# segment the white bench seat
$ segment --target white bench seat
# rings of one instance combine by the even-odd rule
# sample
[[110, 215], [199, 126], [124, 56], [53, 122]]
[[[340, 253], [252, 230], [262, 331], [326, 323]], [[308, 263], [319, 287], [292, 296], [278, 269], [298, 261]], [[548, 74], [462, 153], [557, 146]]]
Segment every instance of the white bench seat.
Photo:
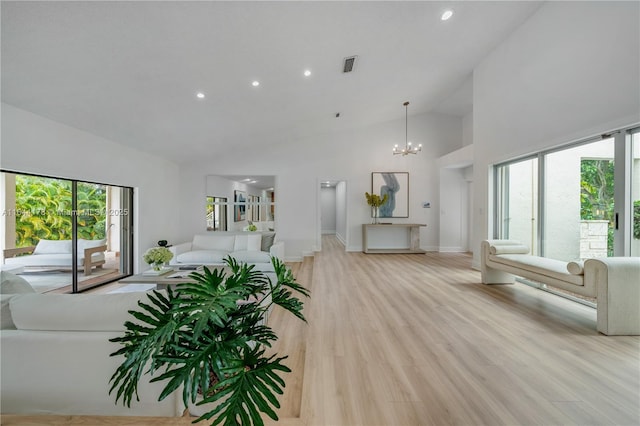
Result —
[[640, 335], [640, 257], [616, 257], [585, 260], [583, 265], [570, 269], [571, 263], [528, 254], [529, 248], [515, 240], [486, 240], [481, 242], [481, 260], [482, 282], [486, 284], [513, 284], [516, 276], [525, 278], [585, 296], [597, 298], [597, 330], [606, 335]]

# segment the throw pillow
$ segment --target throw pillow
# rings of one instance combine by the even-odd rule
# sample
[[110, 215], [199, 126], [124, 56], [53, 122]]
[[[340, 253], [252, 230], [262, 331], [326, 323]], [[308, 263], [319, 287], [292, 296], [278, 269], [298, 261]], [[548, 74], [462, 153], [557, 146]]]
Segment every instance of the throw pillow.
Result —
[[261, 251], [264, 251], [269, 252], [271, 247], [274, 243], [276, 234], [274, 233], [276, 232], [264, 232], [262, 233], [261, 246]]
[[584, 273], [584, 262], [582, 261], [572, 261], [567, 264], [567, 269], [570, 274], [575, 275], [583, 275]]
[[523, 244], [519, 245], [514, 244], [512, 245], [499, 245], [490, 247], [490, 254], [498, 255], [503, 254], [528, 254], [530, 250], [528, 246]]
[[252, 251], [260, 251], [261, 245], [261, 234], [250, 233], [250, 234], [235, 235], [235, 242], [234, 246], [233, 251], [245, 251], [243, 250]]

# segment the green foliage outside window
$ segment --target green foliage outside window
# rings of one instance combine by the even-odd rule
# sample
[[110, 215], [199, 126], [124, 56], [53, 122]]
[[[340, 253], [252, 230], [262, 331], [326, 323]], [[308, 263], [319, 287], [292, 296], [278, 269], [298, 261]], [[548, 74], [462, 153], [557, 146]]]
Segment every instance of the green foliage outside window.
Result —
[[636, 239], [640, 239], [640, 200], [636, 200], [633, 204], [633, 237]]
[[[59, 240], [71, 240], [72, 199], [71, 181], [22, 175], [16, 175], [16, 247], [35, 246], [40, 239]], [[78, 238], [89, 239], [104, 239], [106, 234], [106, 188], [102, 185], [83, 183], [78, 183], [77, 189], [78, 221]]]
[[613, 239], [614, 207], [614, 160], [599, 159], [587, 160], [582, 159], [581, 164], [581, 220], [606, 220], [609, 222], [608, 231], [607, 246], [608, 256], [613, 256]]

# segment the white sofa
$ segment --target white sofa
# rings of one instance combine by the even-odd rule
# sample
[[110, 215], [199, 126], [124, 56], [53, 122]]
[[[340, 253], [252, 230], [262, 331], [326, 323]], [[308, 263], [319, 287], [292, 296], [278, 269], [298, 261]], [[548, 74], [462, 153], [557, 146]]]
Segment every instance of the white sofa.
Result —
[[[71, 240], [51, 240], [41, 239], [36, 246], [9, 249], [5, 249], [3, 254], [5, 265], [13, 266], [34, 267], [51, 267], [70, 268], [72, 264], [72, 244]], [[78, 267], [83, 267], [85, 275], [90, 275], [93, 267], [100, 268], [105, 263], [106, 239], [94, 240], [78, 239], [77, 260]]]
[[606, 335], [640, 335], [640, 257], [617, 257], [588, 259], [583, 262], [568, 262], [531, 255], [527, 246], [515, 240], [486, 240], [481, 243], [481, 263], [482, 283], [487, 284], [513, 284], [515, 275], [585, 296], [597, 298], [597, 330]]
[[160, 403], [157, 399], [165, 383], [151, 383], [144, 377], [138, 388], [140, 401], [133, 400], [130, 408], [115, 402], [115, 392], [109, 395], [110, 384], [109, 380], [124, 358], [108, 356], [120, 348], [119, 344], [108, 341], [124, 334], [124, 321], [133, 319], [126, 311], [137, 308], [138, 300], [146, 299], [146, 293], [120, 293], [116, 294], [58, 295], [28, 294], [3, 294], [2, 332], [0, 336], [1, 388], [1, 404], [2, 414], [106, 415], [113, 416], [182, 416], [184, 409], [180, 392], [170, 395]]
[[226, 257], [230, 256], [240, 262], [255, 264], [258, 271], [272, 271], [271, 256], [283, 259], [284, 255], [284, 243], [275, 241], [276, 233], [272, 232], [219, 231], [201, 235], [195, 235], [192, 241], [175, 245], [169, 248], [174, 255], [169, 265], [221, 265]]

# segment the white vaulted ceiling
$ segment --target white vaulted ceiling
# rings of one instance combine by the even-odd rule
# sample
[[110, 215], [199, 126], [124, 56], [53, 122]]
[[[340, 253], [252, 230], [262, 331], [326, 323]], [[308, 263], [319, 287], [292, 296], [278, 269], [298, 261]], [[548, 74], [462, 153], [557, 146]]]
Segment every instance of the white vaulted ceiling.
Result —
[[[409, 99], [411, 115], [433, 111], [462, 115], [471, 110], [469, 79], [475, 65], [540, 6], [540, 2], [230, 2], [204, 1], [150, 2], [2, 2], [2, 102], [141, 150], [150, 151], [178, 162], [213, 155], [219, 150], [298, 141], [308, 136], [402, 118], [405, 112], [402, 103]], [[343, 58], [358, 54], [355, 70], [349, 74], [342, 74]], [[455, 11], [451, 20], [442, 23], [440, 16], [447, 7]], [[198, 91], [207, 95], [204, 99], [195, 98]], [[303, 75], [305, 68], [313, 72], [308, 78]], [[257, 88], [250, 85], [255, 79], [261, 83]]]

